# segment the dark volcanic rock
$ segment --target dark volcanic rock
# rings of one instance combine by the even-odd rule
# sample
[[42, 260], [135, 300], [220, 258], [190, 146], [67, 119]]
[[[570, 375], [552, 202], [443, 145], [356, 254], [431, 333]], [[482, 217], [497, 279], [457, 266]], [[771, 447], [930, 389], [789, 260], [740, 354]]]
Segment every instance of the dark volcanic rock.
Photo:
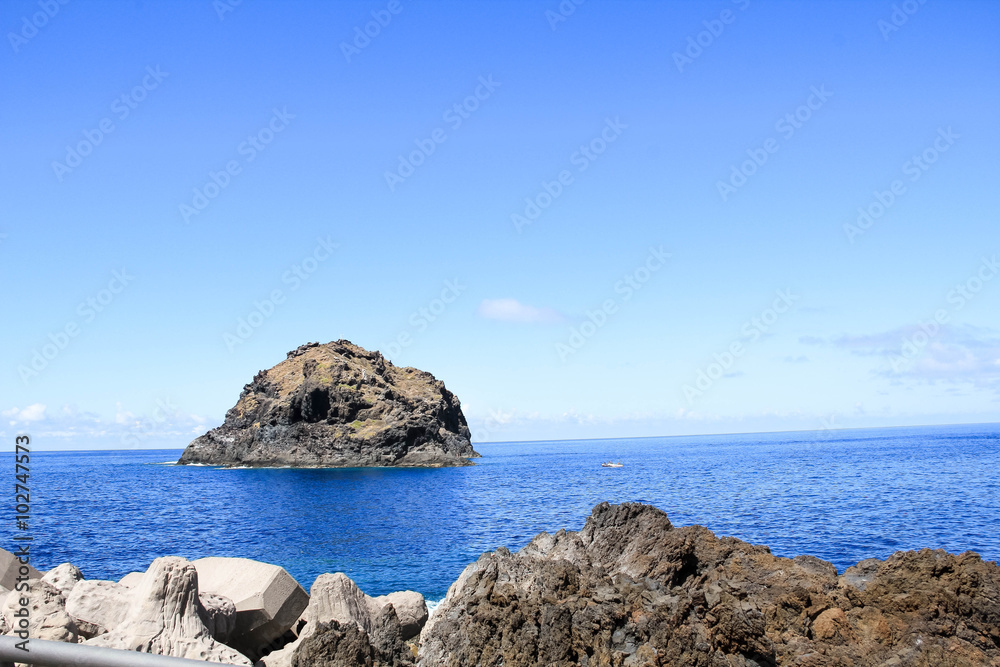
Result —
[[287, 359], [267, 371], [259, 371], [251, 383], [246, 385], [236, 405], [227, 414], [224, 424], [191, 442], [179, 460], [180, 464], [325, 467], [375, 466], [444, 466], [469, 465], [467, 458], [480, 456], [471, 447], [469, 430], [458, 399], [430, 374], [410, 367], [395, 367], [378, 352], [369, 352], [345, 340], [321, 345], [313, 342], [288, 353]]
[[768, 548], [725, 537], [719, 538], [701, 526], [674, 528], [662, 511], [642, 504], [598, 505], [580, 532], [542, 533], [516, 555], [502, 548], [484, 555], [464, 571], [422, 631], [418, 664], [425, 667], [632, 666], [756, 667], [767, 665], [916, 667], [1000, 665], [1000, 568], [971, 552], [955, 555], [939, 551], [899, 552], [885, 561], [866, 560], [839, 577], [832, 564], [806, 555], [791, 559], [772, 556]]
[[340, 624], [336, 621], [319, 624], [316, 633], [305, 638], [290, 660], [291, 667], [413, 667], [410, 651], [400, 638], [400, 625], [390, 605], [376, 617], [376, 627], [370, 635], [353, 624]]

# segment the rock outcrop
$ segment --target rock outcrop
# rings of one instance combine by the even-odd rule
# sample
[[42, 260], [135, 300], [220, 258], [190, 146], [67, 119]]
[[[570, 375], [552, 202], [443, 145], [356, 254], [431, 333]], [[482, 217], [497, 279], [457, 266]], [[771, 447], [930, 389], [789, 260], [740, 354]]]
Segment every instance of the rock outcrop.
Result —
[[422, 594], [412, 591], [399, 591], [383, 596], [372, 598], [372, 607], [380, 610], [391, 603], [401, 626], [402, 639], [407, 640], [417, 636], [425, 624], [429, 616], [425, 598]]
[[[291, 630], [308, 603], [308, 595], [282, 567], [241, 558], [208, 558], [190, 562], [182, 558], [157, 558], [145, 573], [132, 572], [119, 582], [83, 579], [79, 569], [66, 562], [39, 578], [27, 580], [28, 592], [4, 591], [0, 599], [0, 634], [12, 634], [23, 629], [19, 610], [24, 596], [30, 611], [27, 629], [31, 637], [182, 657], [191, 657], [245, 665], [275, 647], [296, 639]], [[201, 590], [200, 573], [205, 572], [205, 590]], [[236, 596], [238, 603], [219, 591]]]
[[419, 466], [430, 467], [468, 465], [468, 458], [479, 456], [471, 446], [469, 429], [457, 398], [429, 373], [408, 367], [396, 367], [378, 352], [370, 352], [343, 339], [327, 344], [310, 343], [288, 353], [287, 359], [267, 371], [260, 371], [244, 389], [236, 405], [227, 412], [224, 424], [191, 442], [177, 463], [256, 466], [337, 467], [374, 466]]
[[[423, 595], [412, 591], [404, 591], [378, 597], [365, 595], [352, 580], [342, 573], [319, 575], [310, 590], [309, 604], [299, 621], [305, 624], [299, 628], [297, 639], [263, 658], [263, 667], [288, 667], [302, 660], [308, 655], [314, 656], [319, 649], [314, 644], [337, 647], [335, 652], [352, 652], [365, 645], [358, 638], [367, 637], [372, 656], [381, 655], [380, 661], [393, 652], [405, 652], [403, 642], [416, 636], [429, 616]], [[313, 641], [313, 636], [324, 633], [331, 633], [325, 639]], [[351, 630], [353, 625], [359, 633]]]
[[885, 561], [865, 560], [839, 577], [833, 565], [812, 557], [778, 558], [766, 548], [726, 537], [720, 538], [701, 526], [674, 528], [662, 511], [642, 504], [598, 505], [580, 532], [542, 533], [516, 554], [501, 548], [466, 568], [421, 632], [418, 664], [427, 667], [569, 665], [740, 667], [775, 665], [844, 666], [1000, 666], [1000, 567], [969, 552], [957, 556], [940, 551], [899, 552]]
[[304, 639], [299, 649], [291, 658], [290, 667], [413, 667], [413, 663], [408, 657], [410, 653], [397, 636], [398, 622], [390, 605], [377, 617], [380, 624], [374, 635], [369, 635], [353, 624], [340, 624], [335, 621], [319, 624], [315, 633]]

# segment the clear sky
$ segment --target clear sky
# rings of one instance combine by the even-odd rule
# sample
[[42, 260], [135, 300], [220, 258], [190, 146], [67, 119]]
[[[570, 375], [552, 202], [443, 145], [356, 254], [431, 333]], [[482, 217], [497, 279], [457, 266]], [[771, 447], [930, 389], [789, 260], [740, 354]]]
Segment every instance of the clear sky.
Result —
[[221, 420], [247, 381], [302, 343], [343, 338], [434, 374], [459, 396], [477, 441], [624, 436], [1000, 421], [1000, 283], [997, 185], [1000, 178], [1000, 4], [993, 2], [770, 2], [759, 0], [688, 2], [350, 2], [5, 0], [0, 11], [0, 147], [0, 278], [3, 282], [1, 436], [27, 431], [45, 448], [181, 446]]

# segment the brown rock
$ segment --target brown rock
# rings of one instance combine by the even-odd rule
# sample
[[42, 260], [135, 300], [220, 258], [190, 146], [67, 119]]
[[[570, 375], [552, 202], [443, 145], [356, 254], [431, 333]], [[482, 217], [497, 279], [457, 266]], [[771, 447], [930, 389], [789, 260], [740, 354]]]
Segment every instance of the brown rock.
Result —
[[410, 367], [396, 367], [378, 352], [370, 352], [343, 339], [327, 344], [308, 343], [288, 353], [288, 358], [267, 371], [261, 371], [247, 384], [235, 406], [227, 414], [224, 424], [189, 443], [178, 464], [202, 463], [224, 465], [322, 467], [387, 466], [412, 466], [429, 467], [470, 465], [468, 458], [480, 456], [472, 449], [468, 427], [458, 399], [430, 374]]
[[297, 639], [262, 658], [262, 667], [290, 667], [293, 655], [303, 655], [302, 645], [322, 627], [335, 623], [341, 630], [353, 624], [369, 638], [371, 645], [386, 655], [402, 651], [402, 642], [417, 635], [427, 618], [427, 608], [422, 595], [411, 591], [402, 591], [375, 598], [365, 595], [352, 580], [342, 572], [318, 576], [310, 590], [309, 603], [300, 620]]
[[774, 665], [855, 666], [922, 666], [1000, 665], [1000, 568], [971, 553], [957, 555], [929, 551], [897, 553], [886, 561], [864, 561], [839, 577], [833, 565], [812, 557], [778, 558], [765, 547], [714, 535], [703, 527], [674, 528], [663, 512], [647, 505], [598, 505], [581, 531], [539, 535], [516, 555], [502, 548], [483, 556], [463, 572], [421, 632], [418, 664], [428, 666], [628, 665], [721, 667]]
[[812, 635], [815, 640], [835, 644], [842, 644], [854, 639], [854, 633], [845, 613], [842, 609], [836, 607], [823, 611], [812, 623]]
[[315, 633], [304, 639], [291, 659], [291, 667], [412, 667], [413, 663], [405, 657], [409, 654], [398, 640], [398, 621], [393, 625], [394, 616], [390, 606], [379, 614], [380, 631], [375, 637], [371, 637], [353, 623], [342, 625], [335, 621], [318, 624]]

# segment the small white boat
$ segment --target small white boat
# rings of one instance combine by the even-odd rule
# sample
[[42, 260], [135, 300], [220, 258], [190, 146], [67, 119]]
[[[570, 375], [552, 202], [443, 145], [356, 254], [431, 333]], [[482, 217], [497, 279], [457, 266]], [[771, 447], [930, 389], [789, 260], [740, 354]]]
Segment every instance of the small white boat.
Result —
[[610, 468], [619, 468], [624, 467], [622, 463], [609, 462], [605, 462], [601, 464], [601, 467]]

